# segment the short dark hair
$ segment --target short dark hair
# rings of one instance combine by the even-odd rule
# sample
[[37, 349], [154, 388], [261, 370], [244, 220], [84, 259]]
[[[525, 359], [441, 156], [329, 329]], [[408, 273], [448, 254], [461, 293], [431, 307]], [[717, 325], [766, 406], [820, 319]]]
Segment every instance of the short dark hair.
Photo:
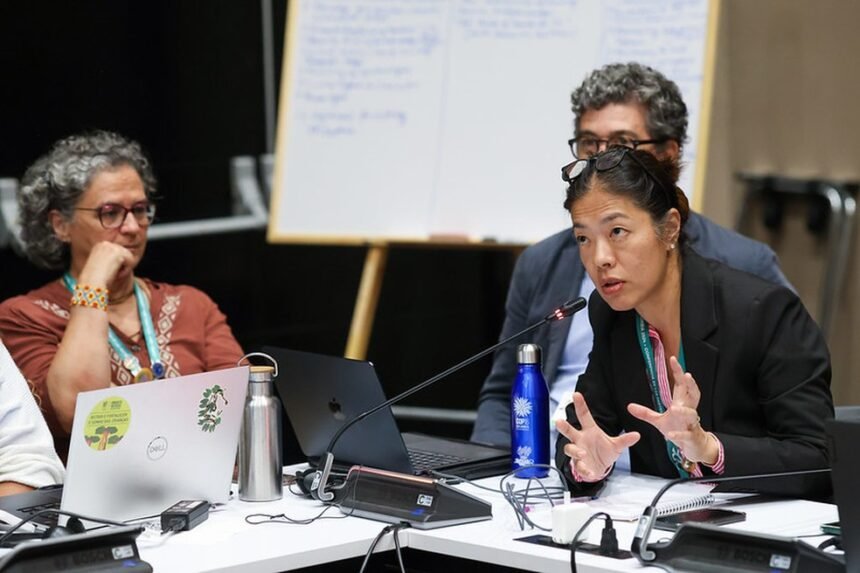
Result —
[[67, 219], [72, 218], [74, 207], [96, 174], [122, 166], [130, 166], [137, 172], [143, 183], [146, 196], [152, 200], [156, 191], [156, 180], [149, 160], [143, 152], [139, 144], [116, 133], [105, 131], [94, 131], [68, 137], [56, 142], [47, 154], [36, 160], [24, 174], [18, 194], [19, 215], [21, 226], [21, 237], [25, 252], [30, 260], [39, 266], [51, 269], [62, 269], [69, 265], [69, 247], [55, 236], [49, 213], [56, 209]]
[[677, 141], [680, 147], [687, 141], [688, 111], [677, 85], [655, 69], [635, 62], [610, 64], [591, 72], [571, 96], [572, 110], [575, 117], [575, 130], [578, 135], [580, 117], [586, 111], [592, 109], [597, 110], [613, 103], [639, 102], [646, 107], [646, 123], [651, 139], [671, 139]]
[[[681, 234], [678, 241], [683, 240], [683, 227], [689, 216], [689, 204], [685, 194], [677, 185], [680, 168], [676, 159], [668, 158], [658, 158], [653, 154], [643, 150], [614, 147], [597, 154], [588, 160], [585, 169], [569, 183], [564, 204], [565, 209], [569, 211], [575, 202], [592, 190], [595, 184], [599, 182], [601, 189], [611, 194], [628, 198], [638, 207], [648, 212], [654, 224], [661, 225], [670, 209], [677, 208], [681, 216]], [[606, 170], [598, 169], [602, 157], [617, 153], [624, 154], [616, 166]]]

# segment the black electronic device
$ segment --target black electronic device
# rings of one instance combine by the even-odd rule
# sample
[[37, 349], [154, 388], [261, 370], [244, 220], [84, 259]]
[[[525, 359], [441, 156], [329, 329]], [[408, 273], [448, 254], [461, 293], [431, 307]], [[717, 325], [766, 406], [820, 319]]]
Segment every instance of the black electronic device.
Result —
[[[438, 374], [383, 402], [351, 418], [336, 431], [329, 442], [322, 461], [322, 468], [312, 482], [312, 496], [324, 502], [332, 502], [335, 498], [335, 491], [330, 488], [329, 479], [334, 461], [334, 450], [339, 438], [343, 435], [346, 430], [377, 412], [381, 410], [386, 410], [392, 405], [420, 391], [458, 371], [499, 348], [549, 322], [563, 319], [585, 308], [586, 302], [582, 296], [567, 302], [546, 315], [543, 319]], [[284, 378], [283, 374], [279, 379]]]
[[655, 523], [654, 528], [669, 531], [676, 531], [682, 524], [691, 523], [698, 523], [714, 525], [723, 525], [740, 522], [746, 520], [746, 514], [742, 512], [719, 508], [702, 508], [658, 517]]
[[0, 570], [4, 573], [25, 573], [35, 571], [42, 573], [72, 573], [96, 571], [104, 573], [151, 573], [154, 569], [146, 562], [141, 560], [135, 540], [144, 528], [139, 526], [124, 526], [97, 530], [86, 533], [75, 534], [54, 538], [22, 542], [0, 559]]
[[490, 503], [431, 478], [354, 466], [349, 472], [343, 486], [336, 493], [335, 502], [344, 514], [357, 516], [392, 523], [408, 522], [411, 526], [420, 529], [430, 529], [491, 519], [492, 515]]
[[679, 571], [726, 572], [732, 571], [795, 572], [815, 571], [825, 573], [832, 571], [844, 571], [844, 562], [840, 558], [794, 539], [727, 529], [712, 525], [690, 523], [681, 525], [672, 540], [648, 545], [648, 537], [655, 523], [657, 502], [669, 488], [682, 483], [707, 482], [712, 483], [772, 479], [799, 476], [811, 476], [831, 472], [830, 468], [817, 469], [736, 476], [706, 476], [695, 478], [681, 478], [670, 481], [659, 490], [640, 518], [631, 545], [631, 552], [643, 565], [652, 565], [671, 572]]
[[[633, 558], [632, 554], [626, 550], [620, 549], [613, 555], [607, 555], [601, 552], [600, 545], [579, 541], [576, 547], [576, 551], [580, 553], [587, 553], [613, 559], [623, 560]], [[533, 544], [561, 549], [570, 552], [570, 543], [564, 544], [555, 542], [550, 535], [537, 534], [515, 539], [514, 540]]]
[[161, 528], [163, 532], [170, 531], [178, 532], [192, 529], [207, 519], [209, 514], [209, 508], [210, 504], [206, 501], [200, 500], [184, 500], [176, 503], [166, 510], [161, 515]]
[[647, 563], [671, 572], [681, 572], [736, 573], [740, 572], [783, 573], [845, 573], [845, 564], [840, 556], [824, 552], [799, 540], [757, 533], [745, 532], [704, 524], [683, 524], [671, 540], [649, 545], [648, 549], [654, 553], [654, 559]]
[[826, 421], [825, 425], [829, 441], [829, 449], [834, 497], [838, 510], [841, 545], [844, 550], [847, 573], [860, 573], [860, 497], [857, 490], [857, 485], [860, 480], [860, 456], [856, 455], [857, 446], [860, 441], [860, 419], [835, 419]]

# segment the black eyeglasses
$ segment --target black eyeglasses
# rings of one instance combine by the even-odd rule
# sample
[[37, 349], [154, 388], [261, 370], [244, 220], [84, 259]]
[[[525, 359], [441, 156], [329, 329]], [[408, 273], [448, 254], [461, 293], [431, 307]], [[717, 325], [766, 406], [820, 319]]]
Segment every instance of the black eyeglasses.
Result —
[[561, 172], [562, 180], [572, 185], [579, 176], [585, 171], [588, 166], [593, 164], [594, 169], [598, 172], [608, 171], [620, 165], [626, 155], [633, 159], [664, 193], [670, 207], [676, 205], [677, 200], [654, 174], [633, 152], [633, 148], [622, 146], [617, 146], [586, 159], [578, 159], [562, 167]]
[[578, 159], [586, 159], [598, 153], [602, 144], [608, 149], [615, 147], [623, 147], [636, 150], [639, 146], [647, 144], [661, 144], [667, 142], [670, 138], [639, 140], [620, 135], [616, 135], [606, 139], [601, 139], [590, 136], [585, 136], [569, 139], [568, 144], [574, 157]]
[[138, 225], [142, 227], [146, 227], [150, 225], [154, 218], [156, 208], [155, 205], [146, 201], [142, 201], [134, 204], [129, 208], [123, 206], [115, 203], [106, 203], [98, 207], [92, 208], [76, 208], [74, 210], [95, 211], [103, 228], [108, 229], [115, 229], [121, 227], [130, 212]]

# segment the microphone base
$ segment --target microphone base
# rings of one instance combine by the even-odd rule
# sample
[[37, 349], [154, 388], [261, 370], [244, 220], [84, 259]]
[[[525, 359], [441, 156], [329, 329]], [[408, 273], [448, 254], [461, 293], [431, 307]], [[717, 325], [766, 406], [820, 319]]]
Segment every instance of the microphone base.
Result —
[[356, 466], [351, 469], [344, 484], [337, 492], [335, 502], [343, 513], [389, 523], [407, 522], [416, 529], [431, 529], [492, 519], [491, 504], [434, 479]]
[[769, 572], [776, 571], [797, 572], [814, 571], [818, 573], [845, 573], [845, 564], [839, 556], [829, 554], [798, 540], [735, 530], [704, 524], [685, 524], [680, 527], [671, 541], [648, 545], [648, 549], [656, 553], [656, 558], [643, 564], [657, 566], [669, 572], [685, 571], [717, 573], [722, 572]]

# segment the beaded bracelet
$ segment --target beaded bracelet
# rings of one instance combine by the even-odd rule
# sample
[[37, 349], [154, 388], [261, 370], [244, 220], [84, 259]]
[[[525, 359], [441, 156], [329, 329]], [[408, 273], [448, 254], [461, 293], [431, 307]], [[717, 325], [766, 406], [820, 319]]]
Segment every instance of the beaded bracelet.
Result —
[[71, 302], [71, 306], [79, 306], [95, 308], [107, 311], [109, 292], [108, 288], [97, 287], [93, 288], [88, 285], [75, 284]]

